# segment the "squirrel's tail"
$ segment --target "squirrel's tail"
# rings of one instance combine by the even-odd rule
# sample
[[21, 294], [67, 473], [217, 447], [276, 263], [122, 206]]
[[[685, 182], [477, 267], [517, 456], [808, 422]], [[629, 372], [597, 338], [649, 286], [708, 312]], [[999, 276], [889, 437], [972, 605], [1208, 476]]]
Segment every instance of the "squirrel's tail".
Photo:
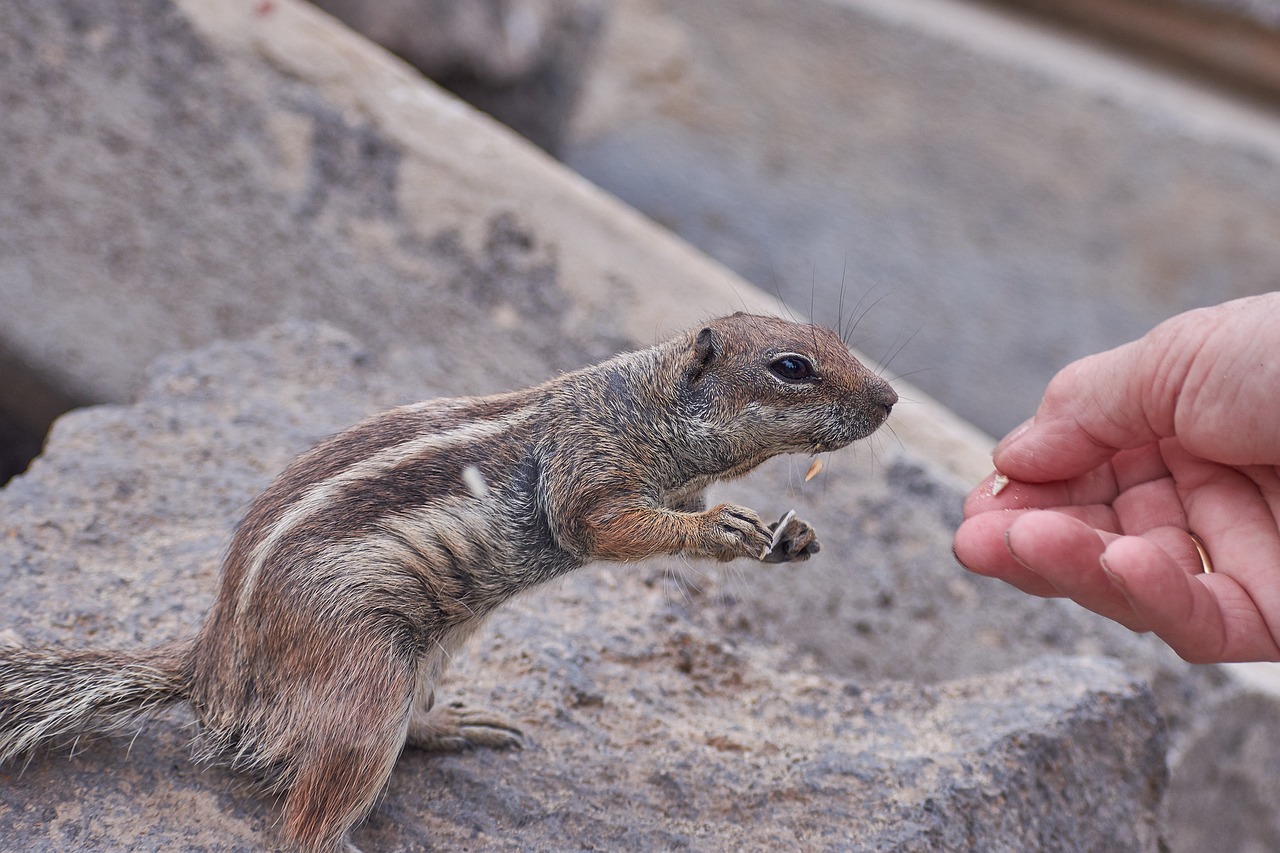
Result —
[[117, 732], [136, 724], [140, 717], [164, 705], [183, 700], [189, 692], [191, 645], [190, 641], [138, 651], [78, 650], [0, 646], [0, 764], [43, 747], [72, 742], [81, 735]]

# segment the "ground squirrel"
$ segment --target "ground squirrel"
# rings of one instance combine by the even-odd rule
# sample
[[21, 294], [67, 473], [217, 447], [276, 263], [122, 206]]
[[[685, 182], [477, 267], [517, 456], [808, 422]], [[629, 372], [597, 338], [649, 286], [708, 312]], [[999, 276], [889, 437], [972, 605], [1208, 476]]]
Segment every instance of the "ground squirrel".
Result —
[[836, 334], [824, 328], [738, 313], [645, 350], [624, 354], [530, 389], [487, 397], [432, 400], [387, 411], [323, 442], [294, 461], [252, 504], [228, 548], [217, 599], [196, 637], [137, 652], [0, 647], [0, 761], [89, 733], [118, 730], [154, 707], [185, 700], [198, 716], [197, 756], [250, 772], [283, 796], [283, 831], [289, 843], [305, 851], [352, 849], [348, 831], [372, 808], [405, 744], [431, 749], [516, 745], [520, 732], [495, 717], [434, 702], [434, 689], [449, 656], [494, 609], [518, 593], [597, 559], [623, 561], [664, 554], [780, 562], [807, 558], [819, 548], [813, 529], [790, 514], [771, 530], [752, 510], [731, 504], [706, 508], [702, 490], [713, 481], [742, 475], [778, 453], [833, 451], [875, 431], [898, 399], [890, 386], [859, 363]]

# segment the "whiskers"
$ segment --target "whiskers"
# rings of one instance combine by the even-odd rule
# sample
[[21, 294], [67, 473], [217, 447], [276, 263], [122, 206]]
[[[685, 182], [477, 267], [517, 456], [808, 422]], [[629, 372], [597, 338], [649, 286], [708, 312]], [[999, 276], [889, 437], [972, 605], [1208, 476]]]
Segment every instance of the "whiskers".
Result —
[[693, 577], [698, 576], [704, 585], [710, 581], [710, 576], [698, 567], [684, 555], [680, 554], [676, 560], [670, 559], [664, 560], [662, 582], [664, 605], [669, 608], [678, 603], [672, 596], [678, 592], [680, 597], [679, 603], [685, 606], [692, 605], [695, 599], [705, 596], [704, 588]]
[[744, 560], [731, 561], [723, 563], [693, 560], [682, 554], [675, 559], [664, 560], [661, 579], [664, 605], [669, 608], [676, 607], [692, 607], [700, 601], [704, 603], [741, 601], [749, 597], [747, 570], [769, 570], [767, 566]]

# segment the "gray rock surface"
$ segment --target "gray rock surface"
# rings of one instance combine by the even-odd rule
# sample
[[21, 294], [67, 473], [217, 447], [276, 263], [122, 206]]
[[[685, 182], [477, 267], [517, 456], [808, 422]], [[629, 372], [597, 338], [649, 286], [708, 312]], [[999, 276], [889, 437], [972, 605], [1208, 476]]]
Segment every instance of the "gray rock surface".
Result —
[[587, 74], [594, 44], [606, 8], [602, 0], [383, 0], [373, 4], [358, 0], [313, 0], [318, 5], [360, 33], [412, 63], [427, 76], [547, 150], [556, 152], [567, 127], [568, 119]]
[[1178, 310], [1275, 288], [1280, 258], [1280, 124], [1272, 114], [1240, 107], [974, 3], [920, 0], [617, 0], [563, 153], [567, 163], [758, 285], [828, 324], [865, 313], [854, 335], [857, 345], [990, 434], [1000, 435], [1031, 414], [1050, 376], [1071, 359], [1127, 342]]
[[[420, 74], [304, 3], [227, 4], [208, 0], [19, 0], [0, 5], [0, 147], [0, 339], [12, 360], [73, 401], [127, 401], [154, 357], [226, 337], [242, 337], [275, 320], [308, 319], [335, 323], [376, 347], [429, 341], [450, 358], [496, 369], [501, 362], [526, 381], [603, 356], [627, 341], [648, 340], [705, 313], [725, 313], [745, 303], [728, 274], [421, 78]], [[684, 293], [677, 311], [663, 294]]]
[[[835, 510], [831, 491], [817, 501], [832, 507], [819, 529], [838, 534], [812, 562], [792, 567], [658, 563], [595, 566], [534, 593], [498, 614], [452, 671], [448, 695], [513, 715], [531, 738], [524, 751], [443, 756], [405, 753], [382, 804], [356, 838], [367, 850], [532, 849], [1157, 850], [1156, 812], [1165, 783], [1165, 734], [1152, 693], [1116, 664], [1095, 658], [1042, 657], [993, 675], [931, 684], [885, 681], [877, 666], [858, 679], [824, 673], [796, 647], [756, 630], [740, 596], [763, 579], [791, 588], [819, 575], [858, 587], [878, 563], [894, 564], [904, 577], [927, 570], [945, 522], [929, 503], [903, 527], [874, 534], [875, 550], [845, 550], [834, 521], [875, 529], [917, 505], [907, 491], [880, 512]], [[291, 454], [372, 409], [432, 392], [435, 376], [407, 366], [431, 363], [428, 354], [387, 362], [325, 327], [295, 324], [274, 328], [243, 344], [224, 344], [164, 360], [137, 405], [94, 407], [62, 418], [33, 469], [0, 492], [0, 622], [11, 640], [120, 646], [153, 643], [192, 631], [215, 590], [218, 561], [237, 514]], [[190, 717], [175, 710], [128, 737], [77, 744], [75, 756], [40, 754], [26, 766], [0, 768], [0, 836], [7, 850], [251, 850], [270, 845], [274, 811], [239, 778], [187, 763]], [[868, 453], [836, 454], [823, 478], [889, 503], [907, 458], [884, 447], [868, 465]], [[751, 497], [761, 508], [806, 498], [778, 487], [787, 465], [770, 470]], [[878, 656], [893, 657], [903, 646], [878, 637]], [[809, 619], [839, 623], [843, 614], [828, 610]]]

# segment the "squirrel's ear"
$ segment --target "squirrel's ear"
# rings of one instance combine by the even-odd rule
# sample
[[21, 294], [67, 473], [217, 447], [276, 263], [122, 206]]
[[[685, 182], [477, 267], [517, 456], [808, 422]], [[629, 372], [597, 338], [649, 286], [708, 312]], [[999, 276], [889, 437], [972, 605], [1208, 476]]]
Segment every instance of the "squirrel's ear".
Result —
[[704, 375], [721, 353], [722, 344], [718, 334], [712, 329], [708, 327], [701, 330], [695, 339], [692, 357], [687, 373], [689, 384], [694, 384]]

